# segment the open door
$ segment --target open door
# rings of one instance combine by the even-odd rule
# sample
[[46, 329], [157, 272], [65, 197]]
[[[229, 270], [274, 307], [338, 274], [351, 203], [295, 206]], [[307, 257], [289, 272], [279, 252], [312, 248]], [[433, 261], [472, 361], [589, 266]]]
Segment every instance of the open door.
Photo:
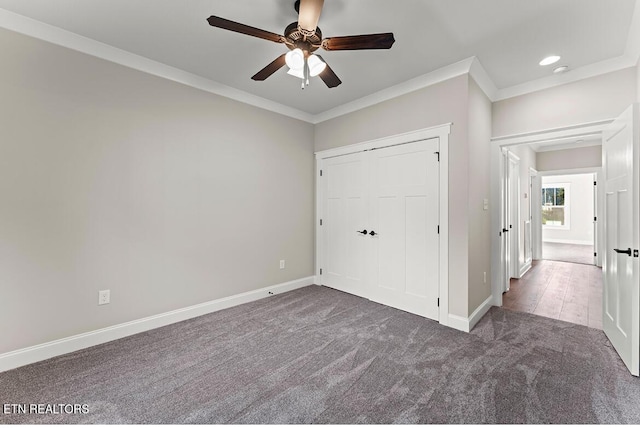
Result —
[[501, 259], [505, 262], [500, 266], [502, 267], [500, 276], [502, 284], [501, 289], [502, 293], [509, 291], [510, 279], [511, 253], [509, 228], [508, 230], [510, 213], [509, 206], [509, 153], [507, 149], [503, 148], [502, 151], [502, 169], [503, 175], [501, 185], [501, 219], [502, 229], [500, 233], [502, 239], [501, 246]]
[[603, 322], [604, 331], [631, 373], [638, 377], [640, 368], [640, 288], [638, 272], [639, 222], [639, 200], [638, 193], [640, 189], [638, 180], [639, 164], [638, 112], [637, 105], [632, 105], [603, 132], [603, 165], [605, 177], [604, 222], [605, 220], [603, 275], [604, 275]]
[[598, 215], [597, 217], [598, 209], [598, 202], [597, 179], [597, 175], [595, 172], [593, 175], [593, 230], [593, 239], [594, 259], [593, 263], [595, 266], [599, 266], [598, 259], [599, 238], [598, 235]]

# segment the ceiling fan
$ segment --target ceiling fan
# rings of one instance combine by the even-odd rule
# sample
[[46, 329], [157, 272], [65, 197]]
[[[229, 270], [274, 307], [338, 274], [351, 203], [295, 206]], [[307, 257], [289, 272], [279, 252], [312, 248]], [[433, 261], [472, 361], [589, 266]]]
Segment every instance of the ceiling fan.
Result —
[[261, 81], [266, 79], [286, 64], [290, 69], [287, 73], [302, 79], [302, 89], [309, 84], [309, 77], [319, 76], [330, 89], [343, 83], [326, 63], [322, 57], [313, 53], [320, 48], [329, 51], [375, 49], [389, 49], [395, 41], [393, 33], [385, 33], [323, 38], [321, 30], [317, 25], [322, 9], [324, 0], [296, 0], [294, 7], [299, 14], [298, 21], [290, 24], [284, 29], [284, 36], [212, 15], [207, 20], [211, 26], [285, 44], [290, 51], [277, 58], [253, 76], [252, 80]]

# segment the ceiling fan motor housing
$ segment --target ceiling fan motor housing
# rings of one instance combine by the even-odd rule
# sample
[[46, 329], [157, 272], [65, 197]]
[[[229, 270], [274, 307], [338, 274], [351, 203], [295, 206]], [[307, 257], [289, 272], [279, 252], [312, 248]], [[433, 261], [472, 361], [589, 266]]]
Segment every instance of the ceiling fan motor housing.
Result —
[[290, 50], [297, 48], [300, 48], [307, 55], [315, 51], [321, 47], [322, 41], [322, 32], [318, 26], [311, 36], [304, 34], [299, 27], [297, 22], [293, 22], [287, 26], [284, 33], [285, 43]]

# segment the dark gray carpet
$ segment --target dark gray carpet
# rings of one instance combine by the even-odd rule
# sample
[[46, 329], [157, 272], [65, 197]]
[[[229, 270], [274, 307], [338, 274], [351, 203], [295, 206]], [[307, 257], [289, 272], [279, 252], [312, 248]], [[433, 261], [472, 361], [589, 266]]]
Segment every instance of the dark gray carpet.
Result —
[[640, 380], [630, 376], [601, 331], [538, 316], [493, 308], [469, 334], [443, 327], [435, 322], [327, 288], [312, 286], [133, 336], [0, 374], [0, 403], [50, 403], [89, 404], [89, 413], [76, 415], [0, 415], [1, 423], [415, 423], [640, 423]]

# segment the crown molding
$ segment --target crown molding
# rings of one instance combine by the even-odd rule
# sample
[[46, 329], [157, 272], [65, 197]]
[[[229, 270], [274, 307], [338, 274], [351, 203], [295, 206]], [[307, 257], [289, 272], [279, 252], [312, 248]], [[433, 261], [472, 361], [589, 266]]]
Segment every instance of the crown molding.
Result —
[[316, 124], [386, 101], [400, 96], [450, 79], [468, 73], [475, 58], [474, 56], [441, 68], [409, 80], [355, 100], [315, 115], [313, 123]]
[[498, 101], [543, 90], [571, 83], [588, 78], [636, 66], [637, 60], [624, 55], [618, 57], [580, 67], [558, 75], [551, 75], [546, 77], [505, 88], [497, 90], [495, 98], [491, 101]]
[[477, 57], [473, 57], [472, 63], [470, 67], [469, 73], [473, 78], [478, 85], [492, 102], [495, 100], [498, 90], [492, 79], [490, 77], [486, 70], [482, 65], [480, 61]]
[[347, 114], [468, 73], [492, 102], [527, 94], [635, 66], [640, 58], [640, 4], [635, 5], [624, 54], [618, 57], [574, 69], [562, 74], [549, 76], [509, 87], [498, 89], [477, 57], [471, 57], [320, 113], [313, 114], [278, 103], [191, 73], [62, 29], [0, 8], [0, 27], [39, 39], [134, 69], [276, 113], [314, 124]]
[[517, 85], [497, 90], [495, 97], [492, 101], [498, 101], [543, 90], [588, 78], [636, 66], [640, 58], [640, 2], [636, 2], [634, 9], [628, 34], [624, 53], [620, 56], [574, 69], [562, 74], [548, 76], [543, 78]]
[[231, 87], [197, 75], [147, 58], [39, 21], [2, 9], [0, 9], [0, 27], [96, 57], [153, 75], [257, 107], [307, 122], [313, 122], [314, 115], [299, 110]]
[[640, 59], [640, 2], [636, 2], [633, 13], [629, 32], [625, 49], [624, 56], [632, 60], [637, 64]]

